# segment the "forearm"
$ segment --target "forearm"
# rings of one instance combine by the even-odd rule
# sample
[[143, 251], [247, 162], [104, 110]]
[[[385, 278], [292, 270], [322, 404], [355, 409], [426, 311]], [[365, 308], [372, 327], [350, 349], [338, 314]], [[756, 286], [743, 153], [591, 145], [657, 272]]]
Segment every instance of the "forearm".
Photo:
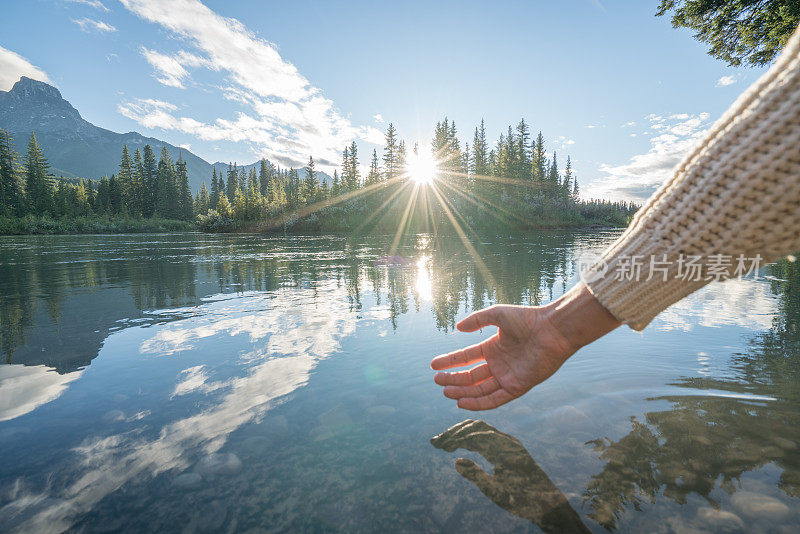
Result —
[[578, 283], [558, 299], [544, 307], [543, 319], [548, 321], [556, 331], [560, 333], [564, 340], [569, 346], [570, 354], [574, 352], [605, 335], [623, 324], [597, 300], [583, 283]]
[[[673, 176], [647, 201], [624, 233], [602, 256], [607, 271], [587, 281], [589, 289], [612, 314], [636, 330], [641, 330], [661, 311], [709, 282], [706, 270], [700, 280], [688, 279], [681, 272], [680, 258], [699, 257], [701, 265], [708, 266], [712, 255], [753, 258], [760, 256], [766, 263], [800, 248], [800, 93], [800, 28], [789, 42], [775, 65], [744, 94], [733, 105], [674, 172]], [[619, 276], [637, 258], [644, 268], [654, 259], [668, 267], [653, 278], [643, 268], [640, 276]]]

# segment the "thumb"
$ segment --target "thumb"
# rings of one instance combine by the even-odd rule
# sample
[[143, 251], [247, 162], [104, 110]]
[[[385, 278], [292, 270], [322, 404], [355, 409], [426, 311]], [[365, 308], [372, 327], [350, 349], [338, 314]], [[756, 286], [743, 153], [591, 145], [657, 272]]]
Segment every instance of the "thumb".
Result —
[[490, 325], [499, 326], [504, 314], [504, 307], [496, 305], [474, 312], [462, 320], [456, 325], [458, 329], [463, 332], [473, 332]]

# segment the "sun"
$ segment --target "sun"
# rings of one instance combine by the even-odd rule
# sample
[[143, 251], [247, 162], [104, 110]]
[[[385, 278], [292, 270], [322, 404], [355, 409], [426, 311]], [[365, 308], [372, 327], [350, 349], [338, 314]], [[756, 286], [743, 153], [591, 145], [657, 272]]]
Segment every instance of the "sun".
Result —
[[425, 185], [433, 182], [438, 171], [435, 159], [431, 153], [424, 150], [416, 154], [412, 154], [408, 159], [406, 165], [406, 172], [409, 178], [418, 185]]

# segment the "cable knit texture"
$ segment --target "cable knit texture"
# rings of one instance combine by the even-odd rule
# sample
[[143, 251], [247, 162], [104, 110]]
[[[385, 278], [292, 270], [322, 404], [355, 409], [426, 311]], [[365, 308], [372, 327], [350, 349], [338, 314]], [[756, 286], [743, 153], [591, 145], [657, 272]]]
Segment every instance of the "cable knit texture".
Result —
[[[588, 278], [585, 283], [598, 300], [618, 319], [636, 330], [643, 330], [655, 316], [672, 304], [707, 284], [710, 280], [686, 281], [679, 274], [678, 258], [699, 255], [705, 270], [715, 254], [751, 257], [759, 255], [767, 262], [800, 249], [800, 26], [789, 41], [773, 67], [748, 89], [714, 125], [703, 139], [673, 172], [672, 176], [638, 211], [626, 231], [601, 255], [608, 267], [604, 274]], [[648, 280], [650, 257], [662, 262], [665, 254], [669, 265], [666, 282], [660, 273]], [[620, 272], [630, 271], [631, 260], [634, 256], [642, 259], [642, 276], [637, 280], [621, 276]]]

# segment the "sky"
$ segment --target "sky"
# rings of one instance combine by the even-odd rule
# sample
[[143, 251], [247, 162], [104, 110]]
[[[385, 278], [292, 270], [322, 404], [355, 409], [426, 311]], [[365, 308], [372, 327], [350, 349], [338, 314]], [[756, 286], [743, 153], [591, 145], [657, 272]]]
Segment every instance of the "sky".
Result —
[[386, 127], [391, 121], [408, 143], [428, 143], [436, 123], [446, 116], [455, 122], [462, 142], [471, 142], [474, 129], [484, 118], [490, 143], [523, 117], [535, 133], [541, 131], [562, 169], [569, 154], [584, 198], [643, 201], [652, 193], [700, 137], [765, 69], [733, 68], [707, 55], [705, 45], [693, 39], [689, 30], [672, 28], [668, 18], [654, 16], [658, 0], [446, 1], [428, 2], [208, 0], [4, 0], [0, 25], [0, 90], [8, 90], [22, 74], [51, 83], [93, 124], [119, 132], [135, 131], [185, 147], [208, 161], [249, 163], [264, 157], [282, 166], [302, 166], [312, 154], [320, 169], [330, 172], [340, 163], [342, 148], [356, 139], [361, 162], [366, 167], [373, 149], [381, 150]]

